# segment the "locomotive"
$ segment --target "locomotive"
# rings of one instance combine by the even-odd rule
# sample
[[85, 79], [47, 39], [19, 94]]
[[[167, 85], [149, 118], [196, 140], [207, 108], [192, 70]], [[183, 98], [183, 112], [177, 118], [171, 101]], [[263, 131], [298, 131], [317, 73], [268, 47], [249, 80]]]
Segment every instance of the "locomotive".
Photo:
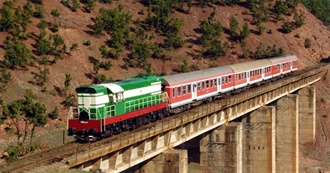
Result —
[[68, 123], [68, 135], [74, 135], [77, 141], [94, 141], [132, 129], [151, 122], [156, 121], [171, 114], [175, 114], [189, 109], [194, 106], [220, 98], [227, 94], [240, 91], [252, 85], [257, 85], [263, 82], [275, 79], [298, 70], [298, 58], [294, 55], [288, 55], [286, 56], [276, 57], [248, 62], [184, 73], [165, 76], [147, 75], [139, 75], [135, 77], [116, 82], [92, 85], [83, 86], [76, 88], [78, 100], [78, 106], [70, 108]]

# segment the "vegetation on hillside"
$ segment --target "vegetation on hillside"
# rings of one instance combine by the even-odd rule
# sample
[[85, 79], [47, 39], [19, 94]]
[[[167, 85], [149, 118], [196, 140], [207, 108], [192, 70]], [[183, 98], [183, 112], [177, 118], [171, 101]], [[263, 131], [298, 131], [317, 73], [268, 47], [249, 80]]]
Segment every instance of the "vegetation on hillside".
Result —
[[330, 24], [330, 14], [329, 16], [330, 10], [330, 1], [328, 0], [301, 0], [301, 1], [309, 11], [322, 21], [325, 25], [329, 26]]

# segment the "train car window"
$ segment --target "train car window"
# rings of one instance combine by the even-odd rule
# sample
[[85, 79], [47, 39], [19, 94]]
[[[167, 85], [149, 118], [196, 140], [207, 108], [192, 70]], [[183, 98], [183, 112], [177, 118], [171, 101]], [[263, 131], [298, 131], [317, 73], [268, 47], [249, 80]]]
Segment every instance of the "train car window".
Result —
[[172, 96], [174, 99], [175, 95], [175, 88], [173, 88], [172, 91]]
[[232, 76], [230, 74], [228, 77], [228, 82], [230, 83], [232, 80]]
[[214, 79], [214, 85], [217, 86], [217, 79]]
[[[221, 80], [221, 84], [224, 84], [225, 82], [224, 77], [222, 77]], [[219, 82], [219, 84], [220, 84], [220, 83]]]
[[200, 89], [200, 82], [198, 82], [197, 85], [197, 91], [200, 91], [201, 87]]
[[181, 96], [181, 87], [182, 86], [178, 87], [178, 94], [177, 92], [178, 97]]
[[191, 85], [189, 83], [188, 88], [188, 93], [191, 93]]
[[202, 88], [204, 91], [205, 88], [205, 84], [203, 80], [202, 84]]
[[236, 75], [236, 81], [240, 80], [239, 79], [239, 75], [237, 73]]
[[209, 88], [209, 80], [207, 80], [206, 82], [205, 80], [206, 86], [206, 88]]
[[186, 93], [186, 85], [184, 86], [182, 86], [183, 91], [183, 95], [187, 94]]
[[210, 80], [210, 87], [213, 87], [213, 80]]

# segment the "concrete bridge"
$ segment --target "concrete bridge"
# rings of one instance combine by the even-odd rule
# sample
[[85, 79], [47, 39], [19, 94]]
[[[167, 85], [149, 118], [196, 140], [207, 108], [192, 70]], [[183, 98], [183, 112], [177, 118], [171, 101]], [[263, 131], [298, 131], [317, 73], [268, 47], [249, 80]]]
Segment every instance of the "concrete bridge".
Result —
[[101, 170], [105, 172], [188, 172], [188, 150], [173, 148], [192, 139], [198, 137], [199, 149], [199, 158], [202, 172], [226, 172], [231, 173], [252, 172], [298, 172], [299, 166], [298, 158], [299, 148], [299, 143], [312, 143], [315, 139], [315, 88], [310, 85], [321, 79], [324, 71], [318, 68], [299, 72], [292, 76], [254, 88], [233, 96], [200, 106], [175, 116], [170, 117], [149, 125], [140, 130], [127, 133], [103, 141], [99, 146], [66, 158], [64, 162], [50, 165], [54, 168], [61, 171], [72, 168], [79, 168], [87, 171], [94, 170]]

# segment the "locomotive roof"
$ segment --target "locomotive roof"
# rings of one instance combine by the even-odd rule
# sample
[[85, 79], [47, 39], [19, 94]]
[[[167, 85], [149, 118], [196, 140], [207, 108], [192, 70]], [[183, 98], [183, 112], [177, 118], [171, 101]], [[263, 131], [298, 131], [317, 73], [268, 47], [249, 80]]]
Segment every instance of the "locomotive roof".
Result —
[[125, 90], [127, 90], [139, 88], [149, 86], [158, 83], [160, 84], [161, 80], [161, 78], [160, 76], [150, 75], [138, 75], [138, 76], [131, 78], [120, 81], [114, 82], [116, 84], [123, 88]]
[[149, 86], [155, 84], [160, 84], [161, 82], [161, 77], [153, 75], [138, 75], [138, 76], [120, 81], [109, 83], [96, 84], [94, 85], [83, 86], [76, 88], [76, 92], [79, 93], [104, 93], [104, 94], [108, 93], [108, 89], [111, 93], [116, 93], [123, 92], [127, 90], [135, 89], [137, 88]]
[[185, 73], [174, 74], [174, 75], [163, 76], [163, 84], [173, 85], [193, 81], [201, 80], [206, 78], [215, 76], [228, 74], [233, 72], [231, 68], [227, 67], [217, 67], [215, 68], [207, 69], [196, 71]]
[[227, 66], [229, 67], [235, 72], [233, 73], [237, 73], [244, 72], [250, 70], [257, 69], [263, 67], [267, 67], [272, 65], [270, 61], [267, 59], [262, 60], [252, 61], [248, 62], [236, 64], [230, 65]]
[[283, 56], [271, 58], [269, 59], [273, 65], [274, 64], [285, 62], [288, 61], [297, 60], [297, 57], [294, 55], [286, 55], [288, 56]]

